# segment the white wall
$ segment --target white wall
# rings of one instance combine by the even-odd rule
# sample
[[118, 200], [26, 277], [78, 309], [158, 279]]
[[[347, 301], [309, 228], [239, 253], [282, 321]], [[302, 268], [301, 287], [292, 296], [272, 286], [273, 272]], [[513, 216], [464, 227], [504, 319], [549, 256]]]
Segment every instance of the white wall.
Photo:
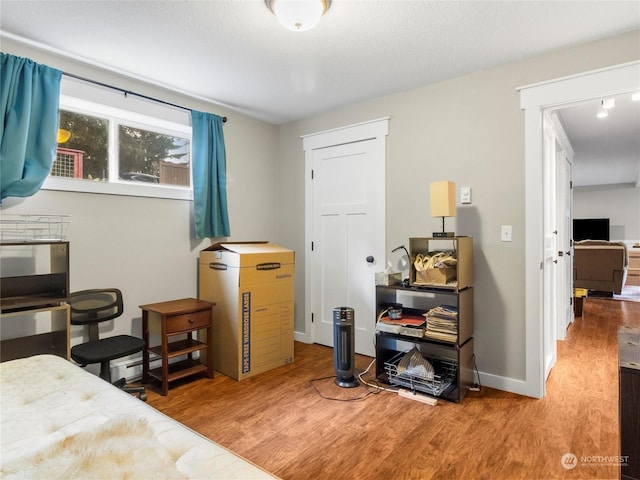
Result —
[[573, 218], [610, 218], [611, 240], [627, 241], [631, 243], [640, 242], [640, 189], [633, 184], [619, 184], [615, 185], [609, 185], [582, 187], [573, 187]]
[[[23, 199], [10, 198], [3, 201], [0, 213], [71, 214], [70, 239], [70, 278], [71, 290], [112, 286], [123, 290], [125, 313], [113, 332], [141, 335], [140, 304], [197, 296], [197, 262], [199, 251], [210, 244], [210, 240], [195, 240], [192, 225], [193, 208], [192, 201], [64, 192], [40, 190], [36, 195]], [[276, 192], [280, 189], [276, 165], [277, 127], [242, 115], [219, 106], [204, 103], [52, 55], [3, 39], [2, 52], [30, 58], [37, 62], [176, 104], [229, 117], [224, 129], [227, 156], [228, 198], [231, 233], [230, 240], [269, 240], [278, 242], [278, 206]], [[72, 344], [79, 343], [81, 327], [74, 327]]]
[[[452, 180], [459, 186], [472, 186], [473, 205], [459, 206], [455, 226], [456, 234], [474, 236], [475, 252], [475, 352], [479, 370], [503, 384], [525, 379], [525, 326], [524, 185], [524, 115], [520, 108], [517, 87], [640, 59], [640, 33], [630, 33], [477, 72], [439, 83], [351, 105], [315, 117], [281, 126], [279, 133], [279, 167], [285, 187], [280, 194], [279, 203], [287, 206], [288, 215], [281, 217], [282, 237], [297, 252], [296, 305], [302, 309], [304, 287], [304, 157], [299, 136], [383, 117], [391, 116], [387, 141], [386, 234], [387, 256], [396, 245], [407, 244], [409, 236], [429, 236], [440, 227], [439, 219], [430, 219], [428, 209], [429, 182], [437, 180]], [[513, 225], [513, 242], [505, 243], [500, 241], [500, 225]], [[298, 313], [296, 317], [296, 331], [304, 331], [304, 317]], [[454, 220], [448, 219], [448, 230], [454, 230]]]

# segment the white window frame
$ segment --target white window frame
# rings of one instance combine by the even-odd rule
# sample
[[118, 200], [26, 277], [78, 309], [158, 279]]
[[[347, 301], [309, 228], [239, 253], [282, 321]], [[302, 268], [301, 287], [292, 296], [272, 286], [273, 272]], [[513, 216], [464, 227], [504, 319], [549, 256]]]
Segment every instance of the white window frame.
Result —
[[[191, 144], [191, 134], [190, 115], [189, 111], [177, 112], [174, 107], [157, 104], [150, 105], [152, 102], [127, 97], [122, 94], [104, 90], [104, 88], [86, 84], [79, 85], [77, 80], [62, 79], [59, 109], [95, 116], [110, 120], [109, 129], [109, 181], [96, 181], [48, 176], [41, 189], [62, 191], [186, 200], [193, 200], [193, 187], [176, 186], [160, 184], [149, 184], [120, 180], [118, 176], [117, 155], [117, 130], [119, 124], [188, 139]], [[131, 109], [121, 107], [131, 105]], [[116, 106], [107, 103], [113, 102]]]

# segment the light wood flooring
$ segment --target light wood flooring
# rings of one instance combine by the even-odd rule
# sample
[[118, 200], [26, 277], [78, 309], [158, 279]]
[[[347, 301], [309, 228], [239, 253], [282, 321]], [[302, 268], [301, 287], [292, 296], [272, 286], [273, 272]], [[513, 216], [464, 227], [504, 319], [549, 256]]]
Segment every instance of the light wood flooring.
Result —
[[[394, 393], [368, 394], [364, 386], [353, 389], [339, 388], [332, 381], [333, 365], [332, 350], [326, 347], [296, 343], [294, 363], [239, 382], [217, 373], [214, 379], [203, 378], [171, 385], [168, 396], [163, 397], [149, 388], [149, 404], [272, 473], [286, 480], [395, 479], [619, 479], [619, 467], [615, 463], [598, 461], [596, 457], [619, 456], [617, 330], [620, 325], [640, 326], [640, 303], [590, 298], [585, 301], [583, 315], [570, 326], [566, 340], [558, 343], [558, 360], [547, 381], [547, 397], [538, 400], [483, 387], [480, 392], [469, 392], [460, 404], [443, 401], [431, 406], [400, 397]], [[562, 467], [561, 458], [568, 452], [577, 455], [578, 465], [570, 471]], [[369, 364], [371, 358], [356, 356], [356, 368], [362, 372]], [[322, 398], [321, 394], [345, 401]], [[373, 380], [373, 374], [367, 373], [365, 379]]]

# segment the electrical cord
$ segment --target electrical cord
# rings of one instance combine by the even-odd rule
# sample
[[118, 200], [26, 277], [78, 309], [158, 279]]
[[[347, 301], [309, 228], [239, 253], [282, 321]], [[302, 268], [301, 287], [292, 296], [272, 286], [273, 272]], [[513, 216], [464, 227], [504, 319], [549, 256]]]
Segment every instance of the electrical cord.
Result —
[[372, 383], [364, 379], [363, 377], [370, 369], [376, 360], [374, 358], [369, 364], [366, 369], [357, 375], [361, 383], [373, 390], [368, 390], [365, 394], [358, 397], [348, 398], [341, 398], [329, 397], [320, 392], [314, 382], [330, 379], [335, 379], [337, 375], [322, 377], [310, 380], [310, 384], [321, 398], [329, 400], [346, 402], [363, 400], [372, 395], [376, 395], [384, 391], [394, 393], [398, 393], [398, 388], [393, 389], [384, 387], [376, 383]]
[[351, 402], [364, 400], [371, 395], [375, 394], [379, 394], [379, 391], [366, 391], [364, 394], [357, 397], [347, 398], [340, 398], [330, 397], [325, 395], [316, 387], [315, 382], [323, 380], [333, 379], [337, 377], [334, 375], [314, 379], [310, 380], [310, 384], [321, 398], [334, 401]]
[[385, 391], [390, 392], [397, 393], [398, 389], [394, 389], [388, 388], [382, 386], [377, 383], [371, 383], [363, 379], [363, 375], [367, 373], [373, 364], [375, 363], [376, 359], [373, 359], [365, 370], [358, 375], [359, 380], [364, 384], [371, 388], [375, 389], [379, 391]]
[[474, 367], [475, 372], [478, 380], [478, 383], [473, 386], [475, 387], [470, 387], [469, 390], [472, 391], [477, 391], [477, 392], [481, 391], [481, 387], [482, 389], [479, 373], [475, 359], [475, 354], [472, 354], [472, 359]]

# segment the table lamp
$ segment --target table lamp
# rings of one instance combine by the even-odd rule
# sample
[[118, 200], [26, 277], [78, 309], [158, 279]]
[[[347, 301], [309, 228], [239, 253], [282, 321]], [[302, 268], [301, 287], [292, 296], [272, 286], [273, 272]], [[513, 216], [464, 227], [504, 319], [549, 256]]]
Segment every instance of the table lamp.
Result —
[[431, 217], [442, 217], [442, 232], [433, 232], [433, 237], [455, 237], [455, 232], [445, 232], [445, 217], [456, 217], [456, 211], [455, 183], [450, 181], [440, 181], [431, 183], [430, 188], [431, 212]]

